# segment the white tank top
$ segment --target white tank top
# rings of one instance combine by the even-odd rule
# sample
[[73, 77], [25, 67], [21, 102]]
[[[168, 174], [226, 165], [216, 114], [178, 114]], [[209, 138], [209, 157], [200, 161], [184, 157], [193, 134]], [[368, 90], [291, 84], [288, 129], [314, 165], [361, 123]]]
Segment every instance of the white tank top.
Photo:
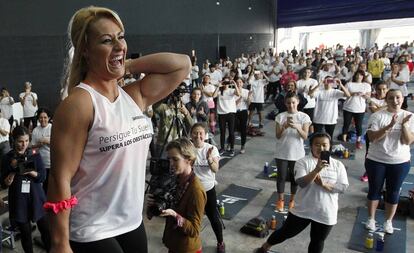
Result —
[[118, 87], [119, 95], [115, 101], [111, 102], [88, 85], [81, 83], [77, 87], [85, 89], [91, 95], [94, 111], [94, 117], [92, 126], [88, 133], [88, 137], [79, 168], [72, 180], [71, 185], [72, 194], [78, 198], [78, 204], [71, 210], [70, 223], [70, 240], [78, 242], [90, 242], [112, 237], [129, 232], [137, 228], [141, 224], [142, 219], [145, 185], [145, 175], [147, 155], [153, 132], [151, 123], [133, 100], [122, 88]]

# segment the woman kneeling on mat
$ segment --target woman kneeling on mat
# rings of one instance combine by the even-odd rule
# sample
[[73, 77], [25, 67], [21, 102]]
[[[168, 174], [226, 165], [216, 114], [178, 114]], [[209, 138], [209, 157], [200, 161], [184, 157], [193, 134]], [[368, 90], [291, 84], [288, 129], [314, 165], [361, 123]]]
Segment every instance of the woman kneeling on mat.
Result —
[[[173, 207], [162, 211], [161, 216], [167, 217], [163, 238], [163, 242], [169, 250], [169, 253], [201, 253], [201, 241], [200, 236], [202, 219], [203, 219], [206, 202], [206, 194], [200, 181], [193, 171], [193, 166], [196, 159], [196, 155], [195, 148], [191, 141], [185, 138], [182, 138], [169, 142], [166, 148], [171, 168], [177, 176], [177, 190], [175, 196], [175, 203]], [[148, 195], [148, 207], [152, 206], [155, 202], [151, 195]]]
[[328, 236], [333, 226], [337, 223], [338, 203], [338, 194], [344, 192], [348, 186], [348, 180], [346, 171], [344, 165], [339, 161], [328, 156], [322, 155], [330, 150], [331, 137], [325, 133], [316, 133], [310, 138], [311, 154], [297, 161], [295, 165], [295, 179], [299, 187], [296, 195], [295, 206], [289, 213], [285, 222], [281, 228], [272, 233], [265, 243], [254, 252], [259, 253], [266, 253], [273, 245], [281, 243], [287, 239], [294, 237], [311, 224], [311, 239], [307, 252], [314, 253], [322, 252], [324, 247], [324, 241]]
[[375, 214], [384, 184], [386, 181], [385, 208], [385, 220], [383, 226], [384, 232], [392, 235], [393, 231], [392, 220], [395, 214], [399, 200], [400, 188], [410, 169], [410, 146], [414, 141], [414, 121], [412, 113], [401, 109], [404, 99], [401, 91], [396, 89], [390, 89], [387, 93], [386, 97], [387, 109], [381, 110], [371, 115], [368, 122], [368, 128], [367, 132], [370, 142], [368, 153], [365, 163], [365, 167], [369, 178], [368, 207], [368, 219], [366, 223], [366, 229], [376, 231]]

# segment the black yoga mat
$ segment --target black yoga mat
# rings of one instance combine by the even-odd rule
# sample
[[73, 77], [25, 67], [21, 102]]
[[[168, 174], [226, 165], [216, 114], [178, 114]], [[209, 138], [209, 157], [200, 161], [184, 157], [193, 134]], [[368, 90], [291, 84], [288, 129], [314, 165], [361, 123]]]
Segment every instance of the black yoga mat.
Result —
[[414, 189], [414, 174], [408, 174], [404, 181], [403, 182], [401, 188], [402, 188], [401, 191], [400, 196], [403, 197], [409, 197], [409, 190]]
[[271, 220], [273, 214], [275, 217], [277, 222], [276, 225], [276, 229], [279, 229], [283, 224], [288, 214], [288, 205], [290, 200], [290, 196], [289, 194], [285, 194], [284, 198], [285, 202], [285, 208], [284, 212], [281, 212], [275, 211], [275, 204], [277, 200], [277, 192], [274, 192], [270, 198], [268, 200], [266, 204], [259, 215], [269, 221]]
[[219, 194], [217, 198], [220, 202], [220, 203], [224, 203], [225, 211], [225, 215], [224, 213], [223, 219], [230, 220], [236, 216], [238, 212], [248, 204], [261, 190], [260, 188], [250, 187], [239, 185], [234, 184], [230, 184], [224, 191]]
[[[367, 221], [368, 213], [367, 208], [363, 207], [359, 207], [357, 216], [355, 221], [350, 240], [348, 244], [348, 248], [356, 251], [363, 252], [375, 252], [375, 240], [374, 243], [374, 249], [369, 249], [365, 248], [365, 239], [369, 231], [365, 227], [365, 222]], [[383, 252], [406, 253], [406, 221], [405, 217], [399, 216], [396, 215], [393, 220], [394, 233], [391, 235], [386, 234], [385, 237], [384, 249]], [[385, 212], [381, 210], [377, 210], [376, 215], [377, 227], [379, 227], [376, 232], [383, 232], [382, 225], [385, 219], [384, 216]]]

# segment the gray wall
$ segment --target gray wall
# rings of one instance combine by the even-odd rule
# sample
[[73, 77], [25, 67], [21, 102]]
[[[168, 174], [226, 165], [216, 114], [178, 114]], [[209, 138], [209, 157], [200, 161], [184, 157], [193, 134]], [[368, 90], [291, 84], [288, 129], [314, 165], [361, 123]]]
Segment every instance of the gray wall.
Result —
[[[226, 46], [228, 56], [233, 57], [237, 56], [244, 52], [253, 52], [269, 46], [269, 41], [273, 41], [274, 19], [273, 0], [221, 0], [218, 7], [215, 0], [180, 0], [122, 1], [118, 0], [104, 1], [66, 1], [46, 0], [42, 1], [0, 0], [0, 54], [2, 58], [0, 62], [0, 87], [7, 87], [15, 98], [22, 89], [24, 81], [28, 80], [32, 81], [34, 91], [38, 93], [40, 104], [54, 109], [59, 100], [60, 79], [67, 48], [66, 30], [69, 19], [77, 9], [89, 5], [105, 6], [113, 9], [119, 13], [125, 25], [129, 53], [140, 53], [145, 54], [162, 51], [169, 51], [190, 54], [192, 49], [196, 50], [198, 60], [202, 61], [207, 58], [214, 61], [216, 59], [218, 46]], [[247, 10], [250, 2], [252, 3], [252, 11]]]

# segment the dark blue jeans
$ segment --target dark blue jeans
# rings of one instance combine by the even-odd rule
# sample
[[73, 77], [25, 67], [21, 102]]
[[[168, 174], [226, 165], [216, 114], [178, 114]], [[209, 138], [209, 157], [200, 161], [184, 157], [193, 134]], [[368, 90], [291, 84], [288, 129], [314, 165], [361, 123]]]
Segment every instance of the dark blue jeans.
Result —
[[410, 169], [410, 161], [404, 163], [398, 164], [388, 164], [377, 162], [366, 158], [365, 167], [368, 175], [369, 181], [369, 191], [367, 196], [369, 200], [379, 200], [381, 197], [381, 192], [385, 181], [386, 191], [385, 202], [392, 204], [398, 204], [401, 186]]

